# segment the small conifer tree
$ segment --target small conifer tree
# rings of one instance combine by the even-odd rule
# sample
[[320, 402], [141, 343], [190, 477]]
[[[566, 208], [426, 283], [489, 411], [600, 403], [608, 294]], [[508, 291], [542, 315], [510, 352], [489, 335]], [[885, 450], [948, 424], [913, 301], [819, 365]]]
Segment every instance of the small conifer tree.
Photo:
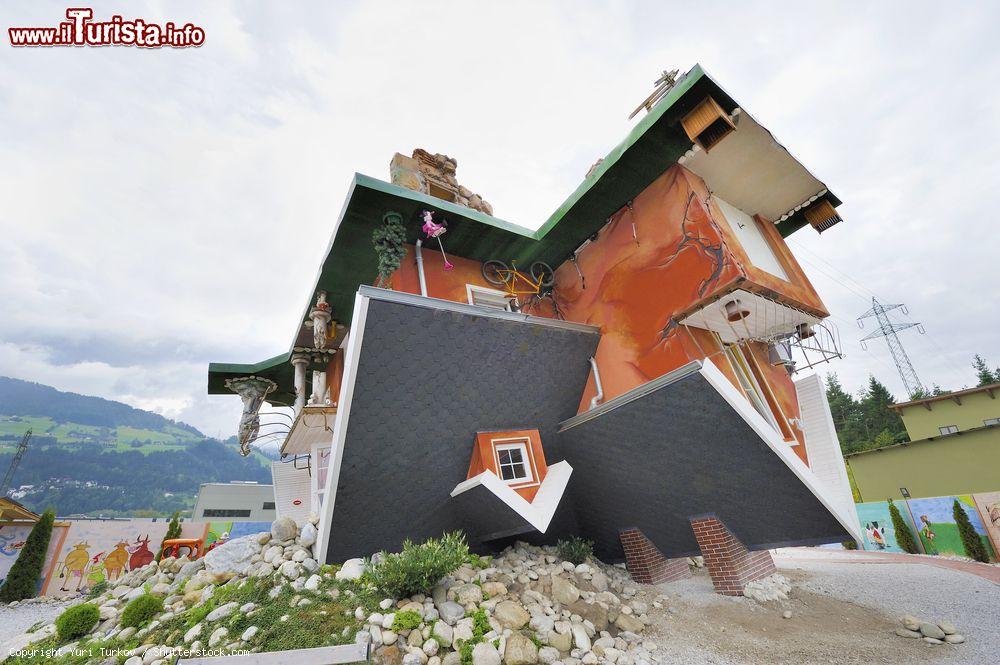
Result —
[[10, 570], [3, 586], [0, 590], [0, 601], [8, 603], [34, 597], [37, 592], [37, 583], [42, 574], [46, 555], [50, 540], [55, 516], [52, 510], [46, 510], [39, 521], [34, 525], [17, 559]]
[[959, 500], [955, 498], [953, 506], [953, 517], [958, 528], [962, 541], [964, 550], [969, 557], [977, 561], [986, 563], [990, 561], [985, 547], [980, 537], [971, 523], [967, 513], [963, 508]]
[[903, 518], [900, 512], [891, 499], [888, 499], [889, 510], [897, 544], [906, 552], [913, 554], [919, 553], [913, 534]]
[[161, 542], [159, 550], [156, 555], [156, 560], [159, 561], [162, 555], [164, 544], [167, 540], [175, 539], [180, 537], [182, 533], [182, 529], [179, 518], [179, 511], [176, 511], [170, 520], [166, 534]]

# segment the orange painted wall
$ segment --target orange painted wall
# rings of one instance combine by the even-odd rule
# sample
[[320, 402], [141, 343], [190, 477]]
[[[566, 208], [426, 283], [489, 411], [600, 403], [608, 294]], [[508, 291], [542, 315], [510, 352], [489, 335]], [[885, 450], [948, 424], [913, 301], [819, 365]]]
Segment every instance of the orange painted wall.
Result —
[[[447, 255], [454, 267], [450, 270], [444, 270], [444, 263], [436, 242], [430, 247], [422, 246], [422, 255], [428, 296], [457, 302], [468, 303], [466, 284], [496, 289], [482, 277], [482, 264], [478, 261], [451, 255]], [[416, 264], [415, 247], [407, 244], [407, 254], [402, 260], [399, 269], [393, 274], [392, 285], [394, 290], [420, 294], [419, 277]], [[447, 233], [444, 237], [447, 252]]]
[[[748, 260], [719, 211], [711, 203], [703, 181], [678, 165], [668, 170], [611, 219], [594, 240], [578, 254], [577, 267], [568, 262], [556, 268], [554, 298], [559, 314], [567, 320], [599, 326], [603, 335], [597, 354], [606, 401], [696, 359], [710, 358], [735, 386], [739, 385], [715, 333], [679, 325], [680, 315], [735, 288], [777, 289], [781, 285], [754, 284]], [[753, 355], [764, 360], [758, 364], [786, 418], [799, 417], [793, 382], [782, 369], [768, 366], [764, 346], [757, 343]], [[787, 284], [783, 296], [808, 299], [822, 307], [809, 282]], [[543, 301], [526, 310], [535, 315], [557, 316], [553, 304]], [[585, 410], [596, 391], [592, 376], [578, 409]], [[774, 250], [781, 256], [790, 255], [779, 236]], [[792, 278], [798, 266], [793, 259], [786, 265]]]
[[[772, 223], [757, 220], [791, 281], [785, 281], [753, 266], [701, 178], [676, 164], [653, 182], [628, 205], [615, 214], [594, 240], [578, 254], [576, 266], [567, 261], [555, 269], [554, 301], [542, 300], [525, 308], [525, 313], [596, 325], [603, 335], [597, 353], [606, 401], [696, 359], [710, 358], [737, 388], [739, 384], [717, 336], [709, 331], [678, 325], [686, 314], [737, 288], [758, 292], [825, 317], [825, 307]], [[480, 262], [448, 254], [455, 268], [446, 271], [437, 246], [424, 246], [423, 254], [428, 296], [467, 303], [467, 283], [494, 289], [482, 278]], [[764, 344], [744, 344], [745, 353], [752, 355], [785, 419], [799, 417], [793, 382], [784, 369], [768, 366]], [[409, 249], [391, 283], [394, 289], [418, 294], [420, 290], [413, 245]], [[596, 389], [591, 376], [580, 402], [579, 411], [587, 409]], [[797, 445], [794, 450], [805, 460], [804, 445]], [[801, 441], [802, 433], [792, 426], [791, 433]], [[584, 275], [586, 288], [576, 268]]]

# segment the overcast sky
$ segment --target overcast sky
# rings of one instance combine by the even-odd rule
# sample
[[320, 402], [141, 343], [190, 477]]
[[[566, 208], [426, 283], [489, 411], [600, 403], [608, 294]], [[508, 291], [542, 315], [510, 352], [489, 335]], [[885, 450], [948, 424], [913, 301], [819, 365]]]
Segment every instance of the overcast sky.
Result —
[[3, 2], [0, 61], [0, 374], [121, 401], [191, 423], [212, 436], [234, 434], [240, 408], [238, 398], [206, 396], [208, 362], [255, 362], [287, 350], [354, 171], [385, 179], [392, 154], [422, 147], [458, 158], [458, 180], [490, 201], [499, 217], [534, 229], [576, 188], [590, 165], [620, 141], [634, 124], [625, 120], [663, 69], [700, 64], [842, 198], [845, 222], [820, 236], [807, 227], [792, 237], [792, 246], [839, 325], [847, 357], [830, 366], [853, 391], [873, 372], [902, 398], [902, 386], [883, 343], [862, 351], [854, 318], [869, 307], [872, 293], [887, 302], [905, 302], [928, 335], [901, 334], [922, 382], [952, 389], [975, 384], [969, 361], [976, 351], [1000, 366], [997, 282], [1000, 143], [1000, 56], [996, 47], [997, 3], [826, 3], [825, 10], [805, 10], [806, 3], [458, 2], [346, 3], [94, 2], [95, 15], [195, 23], [206, 31], [206, 44], [196, 49], [79, 48], [11, 49], [5, 31], [11, 25], [56, 25], [68, 4], [28, 0]]

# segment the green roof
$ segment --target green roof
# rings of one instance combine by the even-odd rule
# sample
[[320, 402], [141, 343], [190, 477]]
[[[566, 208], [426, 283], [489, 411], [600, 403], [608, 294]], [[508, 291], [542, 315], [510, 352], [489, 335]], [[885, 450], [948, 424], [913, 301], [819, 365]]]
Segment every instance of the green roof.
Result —
[[[578, 247], [607, 223], [609, 217], [640, 193], [693, 146], [680, 124], [680, 119], [709, 94], [730, 114], [738, 104], [700, 68], [697, 64], [637, 124], [568, 197], [536, 232], [468, 208], [360, 174], [355, 175], [316, 280], [314, 291], [325, 290], [336, 322], [347, 325], [352, 315], [355, 296], [360, 285], [375, 283], [377, 261], [371, 234], [390, 210], [401, 214], [409, 233], [408, 242], [415, 243], [420, 225], [420, 213], [426, 209], [441, 213], [448, 223], [445, 250], [457, 256], [484, 261], [490, 259], [515, 260], [524, 267], [539, 259], [555, 267], [567, 260]], [[290, 352], [255, 365], [215, 364], [209, 365], [209, 394], [226, 393], [224, 378], [253, 373], [277, 380], [281, 388], [268, 399], [277, 402], [291, 386]], [[806, 223], [800, 211], [777, 226], [782, 235], [786, 236]], [[300, 334], [313, 300], [305, 305], [295, 335]], [[830, 194], [834, 206], [841, 202]]]

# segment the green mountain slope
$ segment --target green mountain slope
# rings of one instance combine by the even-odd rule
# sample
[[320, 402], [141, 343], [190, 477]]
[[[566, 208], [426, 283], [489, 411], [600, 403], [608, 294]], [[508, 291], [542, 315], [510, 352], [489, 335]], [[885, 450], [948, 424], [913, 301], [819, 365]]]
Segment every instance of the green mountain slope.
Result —
[[244, 459], [232, 443], [207, 438], [192, 426], [117, 402], [60, 391], [40, 384], [0, 377], [0, 478], [8, 469], [18, 442], [28, 428], [33, 432], [27, 451], [14, 476], [9, 494], [36, 512], [53, 506], [59, 515], [154, 516], [192, 508], [200, 483], [245, 480], [270, 483], [268, 460], [257, 453]]

